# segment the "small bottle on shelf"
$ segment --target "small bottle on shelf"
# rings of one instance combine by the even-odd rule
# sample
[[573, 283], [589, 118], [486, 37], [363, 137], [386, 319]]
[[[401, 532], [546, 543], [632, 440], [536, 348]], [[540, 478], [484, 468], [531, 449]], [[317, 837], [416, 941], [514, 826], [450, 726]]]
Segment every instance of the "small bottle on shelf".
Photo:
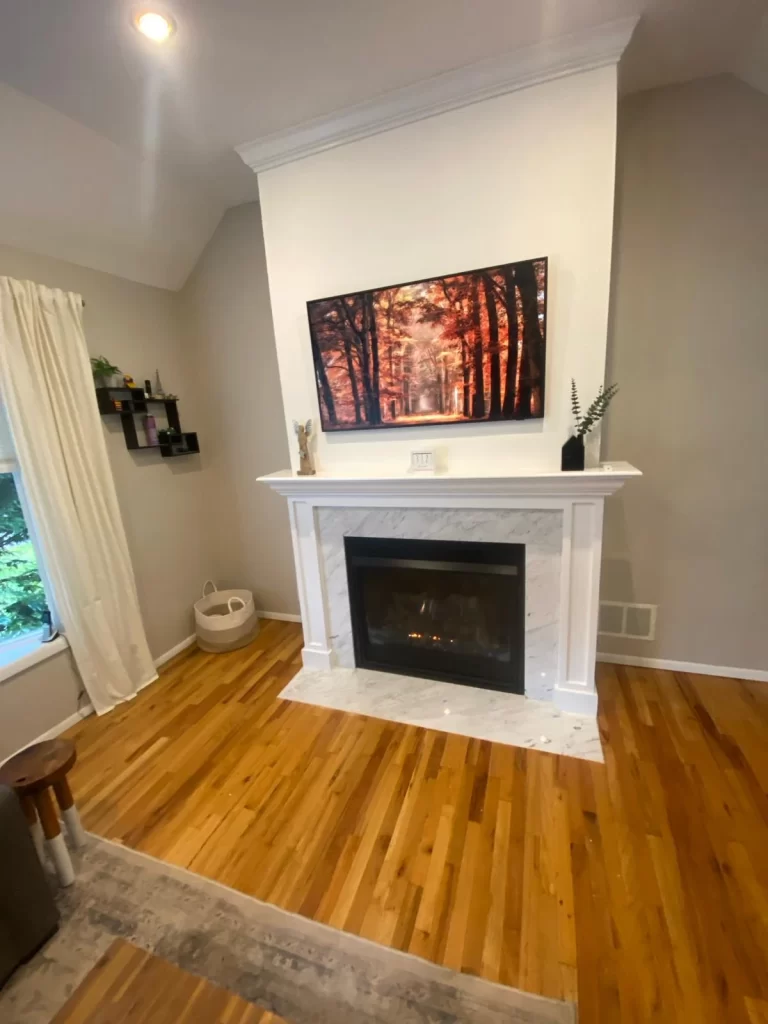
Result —
[[151, 415], [147, 415], [144, 419], [144, 424], [147, 446], [158, 446], [158, 435], [156, 425], [155, 417]]

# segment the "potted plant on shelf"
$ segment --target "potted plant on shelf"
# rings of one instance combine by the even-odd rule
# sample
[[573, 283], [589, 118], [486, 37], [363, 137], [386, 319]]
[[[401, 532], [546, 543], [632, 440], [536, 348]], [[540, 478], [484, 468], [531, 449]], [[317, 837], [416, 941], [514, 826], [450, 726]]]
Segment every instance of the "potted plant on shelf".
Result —
[[603, 417], [612, 399], [618, 391], [618, 384], [612, 384], [605, 388], [600, 384], [597, 396], [583, 415], [575, 381], [572, 377], [571, 388], [571, 402], [575, 423], [575, 429], [573, 434], [565, 443], [562, 448], [561, 467], [562, 471], [583, 471], [585, 464], [585, 453], [584, 438]]
[[109, 387], [112, 383], [112, 378], [121, 375], [120, 369], [103, 356], [91, 357], [91, 363], [95, 386], [98, 387]]

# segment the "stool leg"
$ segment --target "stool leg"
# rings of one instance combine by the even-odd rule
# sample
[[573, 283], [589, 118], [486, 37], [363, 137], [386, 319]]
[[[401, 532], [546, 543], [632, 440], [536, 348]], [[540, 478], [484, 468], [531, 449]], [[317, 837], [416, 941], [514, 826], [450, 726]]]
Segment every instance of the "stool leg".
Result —
[[69, 839], [76, 848], [84, 847], [86, 841], [86, 835], [81, 823], [78, 811], [75, 805], [68, 780], [65, 778], [53, 784], [53, 788], [60, 808]]
[[28, 824], [34, 845], [41, 863], [45, 864], [45, 854], [43, 838], [43, 830], [37, 815], [34, 802], [30, 795], [20, 796], [20, 801]]
[[75, 879], [74, 872], [68, 849], [60, 830], [58, 819], [51, 795], [50, 789], [44, 789], [34, 794], [35, 805], [41, 821], [48, 851], [54, 864], [60, 884], [64, 887], [71, 885]]

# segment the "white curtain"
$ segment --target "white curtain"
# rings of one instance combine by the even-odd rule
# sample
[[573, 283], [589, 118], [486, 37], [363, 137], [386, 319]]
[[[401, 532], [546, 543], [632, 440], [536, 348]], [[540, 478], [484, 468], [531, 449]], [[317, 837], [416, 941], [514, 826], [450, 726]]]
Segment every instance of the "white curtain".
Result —
[[81, 296], [0, 276], [0, 385], [39, 544], [61, 624], [94, 709], [100, 714], [133, 697], [139, 688], [157, 676], [146, 640], [136, 592], [135, 582], [98, 412], [83, 326], [83, 308]]

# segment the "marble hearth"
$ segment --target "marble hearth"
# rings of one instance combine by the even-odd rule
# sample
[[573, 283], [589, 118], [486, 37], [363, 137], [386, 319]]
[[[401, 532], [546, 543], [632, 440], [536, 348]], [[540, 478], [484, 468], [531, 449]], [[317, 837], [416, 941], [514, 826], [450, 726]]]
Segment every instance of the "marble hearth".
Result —
[[[525, 698], [510, 694], [501, 695], [461, 686], [412, 680], [413, 703], [419, 705], [422, 725], [445, 713], [446, 701], [465, 710], [486, 708], [489, 720], [501, 714], [499, 699], [521, 702], [551, 723], [562, 711], [596, 717], [595, 662], [604, 499], [641, 472], [624, 462], [576, 473], [539, 473], [514, 476], [453, 477], [449, 475], [389, 477], [297, 477], [286, 470], [260, 479], [288, 499], [305, 644], [303, 651], [304, 671], [284, 696], [308, 700], [307, 673], [315, 672], [316, 703], [377, 715], [374, 693], [378, 675], [381, 679], [383, 704], [397, 704], [392, 686], [406, 687], [405, 677], [355, 669], [344, 547], [344, 536], [449, 540], [475, 540], [523, 543], [526, 549], [525, 653]], [[505, 703], [504, 714], [519, 724], [521, 705]], [[378, 716], [414, 721], [402, 707], [399, 714], [383, 713]], [[487, 736], [491, 724], [477, 726], [469, 734]], [[535, 729], [536, 716], [524, 728]], [[527, 745], [537, 745], [533, 734]]]
[[366, 669], [337, 668], [326, 671], [301, 669], [281, 693], [281, 698], [469, 737], [602, 762], [603, 756], [597, 722], [595, 716], [566, 713], [558, 709], [552, 701], [541, 701], [514, 694]]

